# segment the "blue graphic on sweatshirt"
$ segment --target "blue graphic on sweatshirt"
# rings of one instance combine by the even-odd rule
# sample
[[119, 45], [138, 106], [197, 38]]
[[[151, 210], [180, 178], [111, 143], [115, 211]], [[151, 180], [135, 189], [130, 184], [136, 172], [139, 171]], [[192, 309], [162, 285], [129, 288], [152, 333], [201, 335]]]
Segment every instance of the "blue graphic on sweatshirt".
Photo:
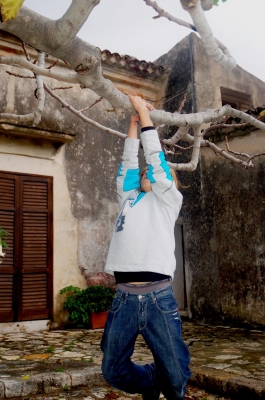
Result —
[[124, 229], [126, 214], [134, 205], [138, 203], [139, 200], [143, 198], [143, 196], [147, 193], [143, 192], [139, 192], [137, 189], [136, 191], [132, 192], [128, 198], [125, 201], [118, 217], [116, 223], [115, 228], [115, 232], [119, 232], [123, 230]]

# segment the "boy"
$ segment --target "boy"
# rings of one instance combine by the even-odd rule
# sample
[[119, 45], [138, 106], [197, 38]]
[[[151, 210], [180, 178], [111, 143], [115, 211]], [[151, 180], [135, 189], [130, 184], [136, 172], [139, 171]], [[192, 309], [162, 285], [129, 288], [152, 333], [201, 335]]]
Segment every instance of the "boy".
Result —
[[[128, 136], [125, 141], [122, 163], [117, 175], [117, 191], [121, 209], [116, 224], [111, 242], [105, 269], [109, 273], [114, 274], [117, 285], [117, 291], [106, 324], [101, 346], [103, 352], [102, 371], [105, 378], [112, 386], [129, 393], [141, 393], [144, 400], [158, 400], [161, 391], [168, 400], [184, 399], [187, 381], [190, 376], [189, 363], [189, 351], [181, 336], [181, 323], [171, 284], [176, 262], [174, 254], [175, 245], [174, 226], [182, 204], [182, 196], [177, 188], [177, 180], [166, 163], [157, 133], [147, 112], [153, 107], [139, 97], [129, 96], [131, 102], [140, 117], [132, 116]], [[139, 333], [143, 336], [154, 357], [154, 364], [138, 365], [129, 360], [133, 353], [135, 341]], [[137, 125], [139, 117], [142, 128], [141, 136], [147, 167], [139, 181]]]

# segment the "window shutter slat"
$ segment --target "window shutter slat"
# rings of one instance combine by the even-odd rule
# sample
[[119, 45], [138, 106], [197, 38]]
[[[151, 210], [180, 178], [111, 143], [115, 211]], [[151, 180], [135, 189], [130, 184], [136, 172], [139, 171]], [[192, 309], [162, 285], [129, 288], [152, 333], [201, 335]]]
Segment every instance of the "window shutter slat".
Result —
[[11, 274], [0, 274], [0, 321], [7, 321], [5, 322], [13, 321], [14, 316], [13, 309], [13, 275]]
[[23, 209], [22, 224], [22, 285], [20, 319], [27, 320], [48, 318], [51, 313], [50, 306], [50, 298], [52, 297], [51, 288], [51, 261], [49, 257], [51, 242], [50, 216], [52, 212], [52, 204], [49, 200], [51, 197], [51, 187], [49, 178], [37, 178], [24, 176], [22, 180], [22, 205]]

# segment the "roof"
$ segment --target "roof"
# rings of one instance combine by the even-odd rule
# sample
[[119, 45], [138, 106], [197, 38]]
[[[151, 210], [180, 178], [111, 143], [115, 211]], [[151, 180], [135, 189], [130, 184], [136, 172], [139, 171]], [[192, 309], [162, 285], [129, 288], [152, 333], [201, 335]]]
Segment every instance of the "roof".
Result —
[[118, 53], [112, 53], [108, 50], [103, 50], [105, 51], [101, 51], [102, 66], [108, 66], [112, 68], [126, 71], [131, 72], [141, 77], [153, 79], [161, 81], [167, 77], [168, 71], [162, 66], [157, 65], [153, 63], [142, 60], [138, 60], [137, 58], [127, 55], [121, 55]]

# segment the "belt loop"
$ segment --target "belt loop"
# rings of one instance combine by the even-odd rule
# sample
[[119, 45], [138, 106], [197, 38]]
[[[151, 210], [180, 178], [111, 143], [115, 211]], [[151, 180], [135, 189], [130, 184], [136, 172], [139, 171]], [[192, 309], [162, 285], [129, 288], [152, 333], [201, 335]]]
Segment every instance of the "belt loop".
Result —
[[151, 300], [152, 298], [151, 304], [154, 304], [156, 300], [156, 298], [153, 291], [152, 293], [151, 291], [150, 296], [151, 294]]
[[122, 295], [122, 303], [125, 304], [127, 303], [128, 293], [127, 292], [123, 292]]

